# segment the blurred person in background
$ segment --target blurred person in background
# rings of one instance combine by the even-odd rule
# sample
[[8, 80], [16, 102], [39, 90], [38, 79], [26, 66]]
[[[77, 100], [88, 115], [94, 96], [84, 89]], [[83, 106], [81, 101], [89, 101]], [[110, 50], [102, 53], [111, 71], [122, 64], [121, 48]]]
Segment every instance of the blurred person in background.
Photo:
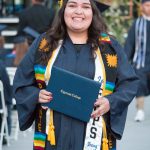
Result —
[[[49, 9], [44, 5], [44, 1], [46, 0], [32, 0], [32, 6], [22, 11], [18, 14], [19, 16], [19, 20], [18, 35], [24, 35], [23, 31], [25, 27], [29, 27], [36, 31], [36, 32], [41, 33], [45, 32], [50, 27], [54, 17], [54, 13], [53, 9]], [[33, 40], [33, 37], [29, 35], [27, 37], [29, 41], [29, 44], [31, 44]]]
[[142, 16], [141, 16], [135, 20], [128, 33], [128, 36], [125, 45], [124, 49], [135, 70], [137, 74], [140, 79], [140, 83], [138, 91], [136, 97], [136, 104], [137, 112], [135, 117], [135, 121], [142, 121], [145, 119], [144, 106], [144, 99], [146, 95], [147, 97], [150, 93], [149, 85], [150, 83], [148, 82], [150, 78], [149, 73], [150, 75], [150, 0], [142, 0], [141, 4]]

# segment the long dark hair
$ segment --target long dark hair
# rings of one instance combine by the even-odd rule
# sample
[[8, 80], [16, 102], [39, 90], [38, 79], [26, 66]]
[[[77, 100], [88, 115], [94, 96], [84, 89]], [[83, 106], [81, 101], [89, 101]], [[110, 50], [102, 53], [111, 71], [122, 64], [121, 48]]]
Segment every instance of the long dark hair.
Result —
[[[47, 39], [48, 43], [45, 47], [46, 47], [49, 49], [47, 53], [46, 54], [42, 54], [42, 58], [46, 64], [47, 62], [51, 56], [52, 52], [57, 48], [59, 41], [65, 39], [65, 38], [67, 35], [67, 30], [66, 25], [64, 19], [64, 13], [68, 0], [65, 0], [61, 8], [58, 12], [51, 27], [47, 32], [45, 38]], [[93, 1], [94, 0], [90, 0], [91, 5], [93, 13], [93, 17], [92, 22], [88, 30], [88, 38], [87, 42], [92, 46], [92, 50], [95, 51], [99, 45], [100, 44], [98, 38], [99, 40], [100, 33], [104, 32], [107, 33], [107, 29], [106, 25], [103, 20], [101, 14]]]
[[14, 60], [13, 65], [17, 67], [18, 66], [25, 55], [27, 53], [29, 45], [28, 44], [27, 40], [24, 41], [20, 43], [16, 44], [15, 43], [15, 48], [16, 56]]

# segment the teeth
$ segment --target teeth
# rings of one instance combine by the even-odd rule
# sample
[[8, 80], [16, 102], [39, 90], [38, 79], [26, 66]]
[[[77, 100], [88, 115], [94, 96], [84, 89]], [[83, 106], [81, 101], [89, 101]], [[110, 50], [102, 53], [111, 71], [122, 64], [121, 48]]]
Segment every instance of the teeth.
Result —
[[73, 18], [74, 21], [82, 21], [84, 19], [80, 18]]

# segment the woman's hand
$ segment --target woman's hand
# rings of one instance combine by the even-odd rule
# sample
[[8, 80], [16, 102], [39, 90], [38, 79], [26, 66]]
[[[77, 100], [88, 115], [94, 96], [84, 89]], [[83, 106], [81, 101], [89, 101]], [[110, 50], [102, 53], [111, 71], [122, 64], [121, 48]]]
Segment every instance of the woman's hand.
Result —
[[[41, 91], [40, 89], [38, 102], [41, 103], [45, 103], [49, 102], [53, 99], [52, 94], [52, 93], [47, 91], [44, 89], [42, 89]], [[41, 107], [44, 109], [48, 109], [48, 107], [44, 106]]]
[[110, 106], [109, 101], [108, 99], [104, 97], [100, 97], [99, 100], [98, 98], [94, 105], [96, 108], [96, 109], [91, 115], [92, 118], [100, 117], [101, 116], [108, 112], [110, 110]]

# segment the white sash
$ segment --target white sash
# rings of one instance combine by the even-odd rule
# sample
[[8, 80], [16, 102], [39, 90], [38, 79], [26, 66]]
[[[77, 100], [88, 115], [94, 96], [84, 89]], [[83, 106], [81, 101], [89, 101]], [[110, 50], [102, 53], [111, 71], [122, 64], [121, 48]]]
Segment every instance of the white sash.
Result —
[[[85, 140], [84, 146], [83, 150], [100, 150], [101, 146], [102, 132], [102, 117], [100, 117], [93, 119], [92, 117], [90, 120], [87, 124]], [[105, 83], [104, 64], [103, 64], [99, 48], [96, 52], [97, 55], [95, 61], [95, 66], [96, 70], [95, 71], [95, 75], [94, 80], [100, 82], [101, 84], [101, 86], [98, 97], [102, 96], [102, 90]]]
[[[84, 146], [83, 150], [100, 150], [101, 145], [102, 131], [102, 117], [98, 117], [100, 118], [94, 118], [96, 119], [91, 118], [89, 122], [87, 123], [86, 134], [85, 139]], [[94, 80], [100, 82], [101, 84], [101, 86], [98, 97], [100, 97], [102, 95], [102, 91], [103, 87], [105, 84], [105, 74], [104, 65], [101, 56], [100, 51], [98, 48], [96, 52], [97, 56], [95, 60], [95, 75]], [[45, 76], [46, 84], [48, 81], [48, 77], [46, 77], [47, 71], [49, 71], [48, 74], [51, 75], [51, 70], [54, 63], [56, 59], [60, 49], [61, 45], [61, 43], [55, 51], [54, 49], [54, 51], [51, 58], [49, 62], [51, 64], [47, 65], [50, 67], [48, 68], [46, 68]], [[47, 124], [46, 131], [48, 127], [48, 121]], [[47, 111], [47, 114], [49, 114], [49, 111]], [[47, 120], [49, 120], [48, 118]]]
[[[53, 51], [52, 55], [49, 62], [48, 63], [47, 67], [46, 67], [46, 71], [45, 71], [45, 82], [46, 82], [46, 86], [47, 85], [51, 75], [51, 69], [52, 69], [52, 67], [56, 59], [62, 44], [61, 44], [62, 42], [59, 44], [58, 48], [56, 50]], [[49, 75], [49, 77], [47, 77], [46, 75]], [[50, 67], [48, 68], [48, 67]], [[49, 72], [48, 71], [49, 71]], [[48, 73], [47, 72], [48, 72]]]

